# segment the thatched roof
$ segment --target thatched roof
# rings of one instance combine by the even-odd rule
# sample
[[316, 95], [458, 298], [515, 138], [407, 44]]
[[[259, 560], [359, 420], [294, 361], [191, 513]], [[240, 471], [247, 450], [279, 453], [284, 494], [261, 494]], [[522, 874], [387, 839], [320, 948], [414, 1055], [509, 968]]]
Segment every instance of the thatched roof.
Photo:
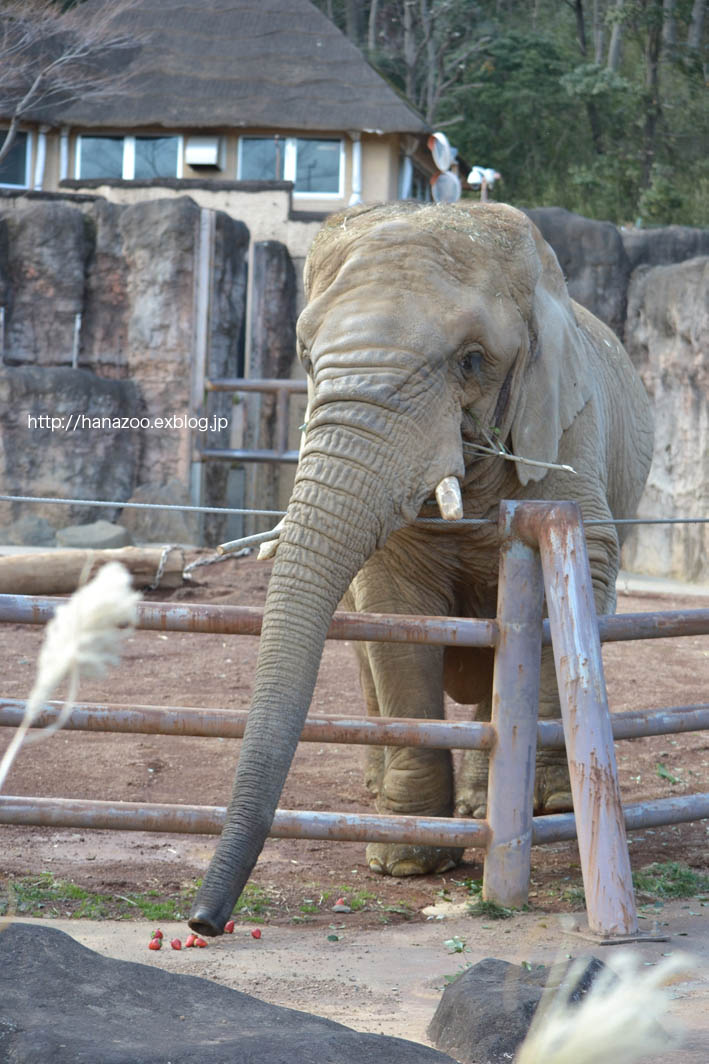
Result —
[[[344, 130], [420, 133], [428, 128], [422, 117], [381, 78], [359, 51], [309, 0], [137, 0], [136, 5], [116, 19], [146, 37], [137, 61], [140, 70], [115, 97], [76, 104], [61, 111], [61, 120], [76, 125], [125, 129], [154, 126], [170, 129], [218, 129], [266, 127], [272, 129], [335, 131]], [[87, 0], [86, 9], [112, 0]]]

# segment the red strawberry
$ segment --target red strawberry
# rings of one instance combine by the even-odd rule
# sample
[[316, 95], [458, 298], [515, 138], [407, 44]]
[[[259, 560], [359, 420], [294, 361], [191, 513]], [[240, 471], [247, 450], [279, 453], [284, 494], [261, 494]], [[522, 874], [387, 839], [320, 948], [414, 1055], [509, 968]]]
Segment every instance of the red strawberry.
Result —
[[197, 947], [203, 948], [207, 946], [207, 941], [201, 937], [197, 937], [194, 942], [194, 946]]
[[255, 929], [251, 931], [251, 936], [255, 939], [260, 939], [261, 937], [261, 930], [259, 929]]
[[156, 929], [153, 933], [151, 937], [154, 939], [157, 939], [162, 940], [164, 936], [163, 937], [163, 933], [160, 929]]
[[149, 943], [148, 948], [152, 950], [160, 950], [162, 944], [161, 939], [157, 938], [153, 938]]
[[235, 920], [229, 920], [225, 925], [224, 932], [230, 934], [234, 932], [235, 924]]
[[182, 946], [181, 940], [179, 938], [175, 938], [170, 943], [171, 947], [175, 950], [181, 950]]
[[185, 948], [194, 947], [197, 936], [191, 932], [188, 936], [185, 942]]

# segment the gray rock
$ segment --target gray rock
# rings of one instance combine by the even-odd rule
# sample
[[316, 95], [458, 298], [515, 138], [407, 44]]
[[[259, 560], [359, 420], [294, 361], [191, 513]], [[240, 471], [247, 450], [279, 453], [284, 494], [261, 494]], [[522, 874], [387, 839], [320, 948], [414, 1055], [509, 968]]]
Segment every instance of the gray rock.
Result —
[[56, 532], [56, 539], [58, 546], [85, 549], [115, 549], [124, 547], [132, 544], [132, 538], [129, 532], [120, 525], [111, 523], [104, 520], [99, 520], [89, 524], [64, 527]]
[[31, 514], [27, 514], [5, 527], [0, 529], [0, 541], [9, 545], [40, 546], [50, 546], [55, 544], [55, 528], [44, 518]]
[[532, 208], [525, 211], [554, 250], [565, 275], [571, 296], [611, 327], [622, 340], [624, 329], [627, 289], [630, 272], [630, 265], [618, 229], [611, 223], [588, 219], [561, 208]]
[[[135, 541], [165, 544], [193, 544], [199, 542], [199, 518], [196, 513], [156, 510], [147, 510], [126, 508], [122, 511], [121, 523], [132, 535]], [[190, 505], [189, 493], [179, 480], [173, 478], [165, 484], [148, 483], [140, 485], [128, 501], [135, 503], [151, 503], [171, 505]]]
[[[2, 494], [48, 497], [123, 500], [130, 496], [134, 488], [140, 456], [141, 439], [139, 430], [124, 426], [126, 418], [134, 413], [139, 404], [139, 394], [132, 382], [103, 379], [88, 371], [65, 367], [0, 367], [0, 462]], [[31, 504], [33, 515], [43, 517], [55, 524], [85, 523], [99, 518], [114, 519], [117, 512], [113, 506], [104, 510], [76, 505], [47, 504]], [[11, 522], [26, 515], [29, 504], [2, 502], [0, 506], [0, 521]]]
[[6, 210], [0, 222], [5, 237], [0, 243], [0, 273], [5, 296], [5, 360], [11, 364], [72, 365], [76, 317], [83, 309], [86, 265], [91, 248], [83, 213], [78, 207], [59, 201], [27, 201], [22, 208]]
[[[568, 969], [568, 964], [529, 969], [493, 958], [486, 958], [471, 967], [445, 988], [437, 1010], [428, 1028], [429, 1036], [436, 1046], [464, 1064], [509, 1064], [526, 1035], [546, 987], [552, 990], [559, 986]], [[589, 957], [586, 969], [569, 997], [570, 1001], [577, 1001], [588, 990], [594, 979], [604, 967], [603, 962]]]
[[670, 226], [654, 229], [621, 229], [620, 234], [632, 270], [642, 265], [659, 265], [676, 264], [691, 258], [709, 255], [709, 229], [694, 228], [687, 226]]
[[[285, 245], [275, 241], [256, 242], [253, 249], [252, 300], [249, 377], [289, 378], [295, 361], [296, 281], [293, 263]], [[246, 506], [255, 509], [280, 510], [279, 493], [287, 479], [292, 486], [294, 470], [268, 463], [252, 463], [246, 467]], [[265, 393], [246, 396], [247, 412], [244, 446], [254, 449], [273, 449], [277, 446], [276, 435], [277, 396]], [[246, 535], [272, 528], [277, 518], [246, 518], [244, 525]], [[302, 400], [290, 400], [292, 409]], [[302, 424], [303, 415], [294, 424]], [[305, 397], [300, 408], [305, 410]]]
[[154, 967], [107, 958], [84, 947], [61, 931], [15, 922], [0, 935], [0, 1059], [17, 1064], [34, 1064], [41, 1061], [63, 1064], [173, 1064], [282, 1064], [285, 1060], [305, 1064], [359, 1064], [367, 1060], [380, 1060], [392, 1064], [452, 1064], [450, 1058], [432, 1049], [405, 1040], [356, 1032], [335, 1022], [298, 1011], [271, 1005], [251, 996], [193, 976], [173, 974]]
[[[652, 468], [637, 513], [642, 517], [683, 518], [702, 517], [709, 513], [709, 300], [709, 256], [670, 266], [642, 267], [634, 272], [629, 292], [626, 346], [643, 379], [653, 403], [655, 438]], [[709, 525], [696, 524], [642, 526], [632, 531], [623, 547], [623, 567], [634, 572], [698, 583], [709, 582]]]

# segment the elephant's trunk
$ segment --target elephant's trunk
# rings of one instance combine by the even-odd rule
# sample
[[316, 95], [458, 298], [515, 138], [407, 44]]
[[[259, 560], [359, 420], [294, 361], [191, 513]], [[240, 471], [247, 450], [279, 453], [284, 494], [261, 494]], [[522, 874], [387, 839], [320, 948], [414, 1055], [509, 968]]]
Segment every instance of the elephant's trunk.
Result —
[[[358, 571], [390, 529], [395, 503], [391, 474], [384, 481], [380, 471], [392, 466], [391, 443], [375, 442], [358, 434], [331, 427], [327, 433], [318, 433], [319, 446], [310, 438], [299, 468], [294, 491], [280, 538], [267, 598], [254, 693], [231, 799], [222, 835], [193, 907], [189, 922], [191, 929], [206, 935], [221, 934], [266, 840], [310, 704], [327, 631], [337, 604]], [[384, 462], [383, 447], [389, 455]]]

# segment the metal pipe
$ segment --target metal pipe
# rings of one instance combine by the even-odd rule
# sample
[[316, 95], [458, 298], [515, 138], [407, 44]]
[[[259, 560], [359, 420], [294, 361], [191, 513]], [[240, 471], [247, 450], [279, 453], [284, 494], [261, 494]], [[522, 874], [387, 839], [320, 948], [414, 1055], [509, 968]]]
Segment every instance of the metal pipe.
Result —
[[205, 390], [219, 392], [231, 391], [244, 392], [268, 392], [277, 393], [283, 391], [293, 394], [307, 394], [307, 383], [306, 379], [256, 378], [214, 378], [205, 381]]
[[[308, 717], [301, 737], [303, 741], [378, 745], [427, 746], [443, 749], [488, 749], [494, 744], [495, 730], [491, 724], [472, 721], [445, 721], [410, 718], [338, 717], [329, 715]], [[132, 706], [112, 704], [76, 703], [64, 727], [71, 730], [229, 738], [242, 738], [248, 711], [184, 707]], [[612, 714], [611, 721], [615, 740], [694, 731], [709, 730], [709, 705], [695, 705]], [[546, 748], [562, 748], [565, 744], [561, 719], [537, 721], [537, 744]], [[0, 698], [0, 726], [17, 727], [22, 719], [26, 703], [22, 700]], [[64, 702], [48, 702], [35, 717], [32, 727], [45, 727], [54, 722]]]
[[[442, 749], [486, 749], [492, 746], [495, 736], [494, 728], [488, 723], [395, 718], [312, 716], [307, 718], [301, 737], [302, 742], [403, 746], [418, 746]], [[186, 707], [132, 706], [86, 703], [75, 703], [64, 725], [65, 730], [188, 736], [237, 739], [243, 736], [248, 715], [246, 710], [206, 709]], [[22, 719], [26, 704], [23, 700], [1, 699], [0, 704], [0, 726], [17, 727]], [[33, 728], [47, 727], [56, 721], [64, 705], [60, 702], [50, 702], [40, 709], [32, 723]]]
[[[100, 801], [0, 795], [0, 823], [13, 825], [217, 835], [221, 833], [225, 815], [224, 807]], [[338, 814], [308, 811], [277, 810], [270, 837], [308, 838], [335, 841], [388, 841], [482, 848], [488, 845], [489, 829], [485, 821], [426, 817], [400, 817], [369, 814]], [[629, 831], [709, 818], [709, 793], [637, 803], [624, 808], [624, 818]], [[574, 813], [567, 813], [533, 818], [532, 845], [541, 845], [573, 840], [576, 836]]]
[[[0, 795], [0, 823], [76, 828], [220, 835], [225, 817], [225, 807], [101, 801]], [[412, 844], [485, 848], [490, 831], [484, 821], [446, 818], [276, 810], [270, 837], [317, 839], [335, 841], [375, 842], [388, 841]]]
[[288, 453], [289, 417], [289, 402], [291, 393], [284, 390], [279, 390], [276, 394], [276, 414], [275, 447], [276, 451], [280, 454], [284, 454]]
[[[694, 821], [709, 818], [709, 792], [647, 801], [625, 806], [623, 810], [624, 822], [628, 831]], [[533, 841], [534, 845], [573, 840], [576, 838], [576, 826], [574, 813], [565, 813], [534, 818], [533, 833]]]
[[270, 450], [266, 449], [260, 450], [232, 449], [207, 448], [194, 452], [193, 461], [248, 461], [262, 463], [272, 462], [297, 463], [299, 456], [299, 451], [295, 450], [285, 451]]
[[[433, 645], [494, 646], [497, 640], [498, 628], [496, 620], [461, 618], [427, 618], [418, 616], [363, 614], [337, 612], [334, 617], [327, 637], [340, 640], [377, 640], [407, 643], [427, 643]], [[197, 604], [154, 603], [141, 602], [138, 607], [138, 628], [146, 630], [194, 632], [213, 634], [260, 635], [263, 610], [256, 607]], [[0, 622], [43, 624], [53, 617], [55, 609], [66, 599], [0, 594]]]
[[[495, 619], [409, 617], [402, 615], [355, 614], [337, 611], [328, 638], [351, 640], [381, 639], [399, 642], [428, 642], [435, 645], [496, 646], [498, 627]], [[151, 630], [207, 632], [214, 634], [260, 635], [262, 607], [224, 606], [201, 604], [181, 604], [153, 602], [139, 604], [139, 627]], [[709, 634], [709, 608], [651, 614], [631, 614], [598, 618], [600, 638], [604, 642]], [[43, 624], [52, 618], [55, 608], [67, 599], [1, 594], [0, 599], [0, 622]], [[549, 621], [544, 620], [542, 645], [549, 645], [551, 641]], [[399, 626], [415, 634], [398, 635]], [[264, 512], [279, 516], [278, 512]]]
[[[703, 704], [631, 711], [611, 714], [611, 723], [614, 741], [654, 735], [672, 734], [693, 731], [709, 730], [709, 704]], [[562, 721], [553, 720], [538, 721], [538, 742], [540, 746], [549, 748], [554, 747], [560, 748], [565, 746]]]
[[537, 542], [542, 563], [569, 770], [590, 932], [601, 935], [636, 935], [638, 928], [630, 866], [605, 683], [591, 574], [579, 508], [574, 502], [516, 504], [516, 529], [529, 543]]
[[599, 635], [602, 642], [623, 641], [701, 635], [709, 634], [709, 608], [647, 613], [633, 613], [613, 615], [605, 615], [598, 618]]
[[492, 705], [492, 722], [497, 738], [490, 754], [487, 803], [487, 818], [490, 829], [490, 844], [484, 865], [483, 898], [507, 906], [521, 907], [528, 901], [541, 651], [541, 623], [544, 599], [544, 586], [538, 552], [515, 536], [513, 528], [514, 508], [504, 501], [500, 509], [501, 544], [497, 612], [500, 631], [494, 662]]

